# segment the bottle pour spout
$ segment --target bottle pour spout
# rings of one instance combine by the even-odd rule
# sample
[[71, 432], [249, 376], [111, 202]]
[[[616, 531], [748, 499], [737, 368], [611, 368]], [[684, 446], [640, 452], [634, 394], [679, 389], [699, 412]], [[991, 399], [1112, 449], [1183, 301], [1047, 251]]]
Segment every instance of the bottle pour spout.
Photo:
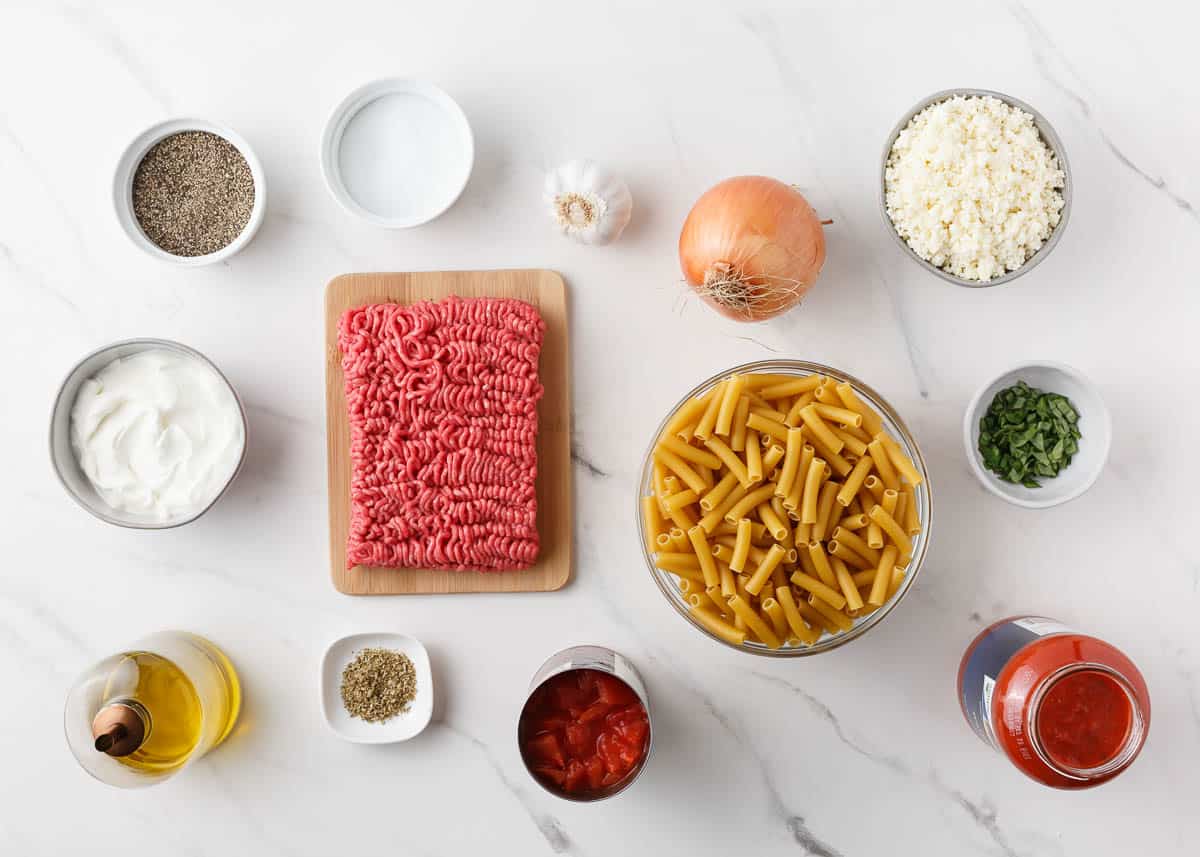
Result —
[[96, 715], [92, 723], [92, 732], [96, 751], [115, 757], [127, 756], [139, 748], [145, 740], [147, 729], [146, 719], [139, 709], [130, 703], [119, 702], [105, 705]]

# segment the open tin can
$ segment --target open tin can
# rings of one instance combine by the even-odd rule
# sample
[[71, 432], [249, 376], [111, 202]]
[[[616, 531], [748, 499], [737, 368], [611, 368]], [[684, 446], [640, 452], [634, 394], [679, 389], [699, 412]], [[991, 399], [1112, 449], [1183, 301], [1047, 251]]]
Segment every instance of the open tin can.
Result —
[[[577, 802], [595, 802], [612, 797], [626, 790], [638, 779], [645, 768], [651, 752], [653, 731], [650, 721], [650, 705], [645, 685], [634, 666], [626, 657], [604, 646], [585, 645], [565, 649], [551, 656], [535, 673], [520, 714], [517, 733], [518, 749], [529, 775], [546, 791], [560, 798]], [[597, 681], [603, 685], [605, 676], [612, 677], [632, 693], [627, 699], [613, 704], [612, 714], [618, 721], [611, 727], [619, 732], [622, 728], [621, 718], [630, 713], [636, 720], [638, 703], [644, 712], [645, 733], [639, 756], [617, 781], [577, 791], [558, 788], [538, 771], [539, 765], [529, 749], [529, 743], [539, 727], [533, 723], [538, 705], [543, 701], [548, 685], [563, 674], [587, 670], [602, 674]], [[607, 717], [604, 723], [613, 724]], [[623, 704], [631, 699], [633, 704]], [[640, 729], [635, 722], [633, 728]]]

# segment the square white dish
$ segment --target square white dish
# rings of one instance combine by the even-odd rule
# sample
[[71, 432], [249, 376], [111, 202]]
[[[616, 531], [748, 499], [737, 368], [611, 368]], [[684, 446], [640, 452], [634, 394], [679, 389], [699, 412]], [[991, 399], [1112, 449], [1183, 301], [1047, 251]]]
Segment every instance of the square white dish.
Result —
[[[428, 652], [419, 640], [404, 634], [384, 632], [350, 634], [331, 643], [323, 656], [321, 668], [321, 702], [324, 719], [332, 731], [345, 740], [355, 743], [374, 744], [391, 743], [408, 740], [421, 733], [431, 720], [434, 702], [434, 689]], [[402, 652], [412, 661], [416, 674], [416, 695], [408, 710], [384, 722], [372, 723], [351, 716], [342, 704], [340, 693], [342, 673], [360, 651], [368, 648], [382, 648]]]
[[[1040, 361], [1024, 363], [1006, 371], [979, 389], [964, 412], [963, 434], [966, 455], [973, 473], [988, 491], [1015, 505], [1031, 509], [1044, 509], [1067, 502], [1081, 495], [1095, 483], [1103, 469], [1109, 453], [1112, 431], [1111, 416], [1096, 386], [1076, 369], [1058, 362]], [[983, 466], [978, 449], [981, 419], [999, 391], [1015, 384], [1021, 379], [1032, 387], [1066, 396], [1079, 414], [1079, 449], [1072, 461], [1058, 476], [1041, 480], [1041, 487], [1033, 489], [1003, 481]]]

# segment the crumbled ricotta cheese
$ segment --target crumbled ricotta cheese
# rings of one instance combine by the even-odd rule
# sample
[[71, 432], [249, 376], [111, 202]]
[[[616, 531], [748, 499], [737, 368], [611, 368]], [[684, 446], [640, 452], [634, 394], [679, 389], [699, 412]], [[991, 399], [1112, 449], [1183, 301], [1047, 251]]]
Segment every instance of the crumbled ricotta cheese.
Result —
[[891, 149], [885, 168], [885, 208], [900, 237], [922, 258], [960, 278], [986, 282], [1020, 267], [1039, 249], [1060, 221], [1065, 178], [1054, 154], [1040, 136], [1031, 115], [992, 96], [956, 96], [923, 109], [901, 131]]

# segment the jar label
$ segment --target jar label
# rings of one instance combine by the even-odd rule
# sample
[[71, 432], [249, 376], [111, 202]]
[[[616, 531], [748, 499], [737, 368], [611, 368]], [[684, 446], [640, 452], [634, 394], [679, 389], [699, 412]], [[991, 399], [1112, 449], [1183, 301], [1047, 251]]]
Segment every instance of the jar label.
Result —
[[959, 684], [960, 703], [968, 723], [981, 739], [998, 751], [1000, 747], [993, 725], [992, 706], [995, 684], [1001, 672], [1010, 659], [1031, 642], [1041, 637], [1061, 633], [1072, 633], [1071, 629], [1054, 620], [1042, 617], [1023, 617], [998, 624], [984, 632], [969, 651], [961, 668]]
[[[983, 678], [982, 693], [982, 712], [991, 712], [992, 699], [996, 682], [992, 676], [984, 674]], [[998, 743], [991, 717], [989, 716], [983, 719], [983, 727], [986, 733], [984, 739], [994, 747], [998, 748]]]
[[1051, 634], [1068, 633], [1075, 633], [1075, 629], [1054, 620], [1038, 617], [1026, 617], [1012, 621], [1013, 623], [1040, 636], [1047, 636]]

